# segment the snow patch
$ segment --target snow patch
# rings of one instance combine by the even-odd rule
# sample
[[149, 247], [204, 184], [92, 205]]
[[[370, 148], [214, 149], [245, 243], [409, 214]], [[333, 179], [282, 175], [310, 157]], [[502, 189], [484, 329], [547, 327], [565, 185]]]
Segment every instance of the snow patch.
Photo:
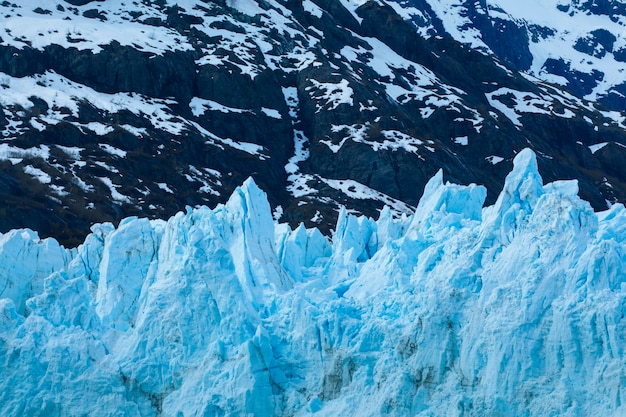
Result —
[[51, 176], [40, 169], [34, 167], [30, 165], [26, 165], [23, 169], [25, 173], [30, 175], [39, 181], [40, 183], [45, 184], [49, 184], [53, 181], [52, 180]]
[[353, 93], [354, 93], [347, 80], [343, 79], [337, 83], [325, 83], [319, 82], [313, 79], [308, 80], [313, 85], [305, 88], [305, 91], [309, 92], [311, 98], [317, 101], [316, 106], [316, 114], [322, 110], [332, 111], [342, 104], [353, 105]]
[[503, 161], [505, 159], [499, 156], [493, 155], [485, 158], [487, 161], [494, 165], [495, 165]]

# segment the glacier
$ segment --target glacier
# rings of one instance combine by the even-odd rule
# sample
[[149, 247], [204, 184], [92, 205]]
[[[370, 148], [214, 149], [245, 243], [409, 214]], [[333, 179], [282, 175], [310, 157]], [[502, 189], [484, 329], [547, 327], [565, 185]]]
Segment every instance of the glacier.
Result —
[[127, 217], [119, 225], [97, 224], [79, 247], [70, 250], [29, 230], [16, 230], [0, 235], [0, 414], [4, 416], [382, 416], [593, 416], [626, 415], [626, 209], [620, 203], [599, 214], [578, 197], [577, 181], [542, 182], [534, 152], [521, 150], [495, 204], [484, 208], [485, 187], [444, 183], [441, 170], [429, 181], [414, 214], [395, 219], [389, 209], [383, 209], [378, 220], [351, 215], [343, 208], [331, 239], [314, 229], [275, 224], [265, 195], [250, 178], [234, 192], [228, 202], [215, 208], [191, 207], [166, 221]]

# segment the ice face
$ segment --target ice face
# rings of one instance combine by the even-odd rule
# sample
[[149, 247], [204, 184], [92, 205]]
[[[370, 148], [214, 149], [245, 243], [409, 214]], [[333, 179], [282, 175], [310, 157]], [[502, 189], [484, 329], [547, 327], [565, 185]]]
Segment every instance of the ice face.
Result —
[[532, 151], [520, 151], [495, 205], [483, 208], [485, 188], [444, 183], [441, 171], [428, 183], [414, 216], [395, 219], [384, 209], [378, 220], [341, 213], [332, 240], [313, 229], [274, 224], [267, 198], [251, 179], [243, 183], [224, 206], [189, 208], [164, 222], [129, 217], [116, 228], [109, 224], [95, 225], [83, 245], [70, 251], [25, 229], [0, 235], [0, 415], [142, 415], [366, 416], [615, 415], [626, 413], [624, 376], [626, 337], [626, 210], [621, 204], [599, 214], [577, 196], [577, 182], [563, 181], [543, 185]]
[[26, 299], [40, 292], [43, 279], [51, 274], [64, 268], [72, 257], [72, 252], [64, 249], [53, 239], [40, 240], [37, 234], [30, 230], [14, 230], [0, 236], [0, 278], [0, 297], [12, 300], [18, 312], [24, 315], [24, 306]]

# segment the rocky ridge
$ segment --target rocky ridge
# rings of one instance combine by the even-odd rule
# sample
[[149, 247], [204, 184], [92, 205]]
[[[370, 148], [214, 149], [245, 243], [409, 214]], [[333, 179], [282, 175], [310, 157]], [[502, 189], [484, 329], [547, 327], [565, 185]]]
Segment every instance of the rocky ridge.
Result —
[[67, 1], [43, 5], [38, 1], [26, 0], [16, 4], [5, 0], [0, 6], [4, 31], [0, 36], [0, 230], [27, 226], [70, 246], [82, 241], [92, 223], [117, 220], [130, 215], [164, 218], [190, 205], [222, 203], [245, 178], [252, 177], [266, 190], [276, 219], [294, 225], [302, 221], [328, 232], [334, 225], [340, 206], [371, 216], [387, 204], [395, 215], [412, 211], [427, 180], [442, 167], [448, 180], [459, 183], [476, 182], [487, 186], [487, 203], [493, 203], [516, 153], [529, 146], [538, 154], [540, 171], [546, 180], [579, 179], [580, 194], [598, 210], [626, 199], [626, 173], [621, 162], [626, 152], [625, 118], [614, 103], [589, 101], [570, 85], [560, 86], [516, 70], [525, 68], [528, 57], [510, 58], [460, 43], [445, 17], [426, 19], [417, 28], [414, 10], [435, 16], [433, 3], [356, 2], [332, 0], [185, 1]]

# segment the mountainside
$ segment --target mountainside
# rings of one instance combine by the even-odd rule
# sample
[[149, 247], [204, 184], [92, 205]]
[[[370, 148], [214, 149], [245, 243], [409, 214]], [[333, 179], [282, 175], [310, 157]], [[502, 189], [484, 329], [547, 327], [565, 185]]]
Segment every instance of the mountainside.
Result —
[[[0, 3], [0, 20], [5, 31], [0, 34], [0, 231], [26, 226], [71, 246], [81, 242], [93, 223], [118, 220], [131, 215], [165, 218], [189, 205], [221, 203], [250, 175], [266, 190], [275, 218], [295, 226], [302, 221], [327, 233], [333, 228], [341, 205], [372, 217], [387, 204], [395, 216], [412, 211], [427, 180], [441, 167], [453, 182], [485, 184], [488, 204], [493, 203], [516, 153], [529, 146], [539, 155], [539, 169], [546, 180], [579, 179], [580, 193], [597, 211], [626, 198], [626, 140], [621, 91], [622, 10], [618, 7], [605, 16], [600, 8], [586, 3], [524, 2], [559, 12], [560, 20], [544, 30], [539, 20], [553, 15], [537, 13], [532, 20], [511, 2], [489, 3], [416, 1], [407, 3], [336, 0], [120, 1], [69, 0], [56, 3], [28, 0]], [[572, 80], [583, 78], [579, 57], [563, 46], [574, 37], [557, 42], [571, 25], [580, 29], [567, 36], [588, 36], [586, 31], [605, 23], [615, 40], [603, 33], [575, 50], [603, 74], [604, 81], [577, 88]], [[506, 37], [486, 30], [498, 23]]]
[[443, 183], [441, 170], [430, 180], [414, 214], [394, 221], [388, 209], [376, 220], [341, 213], [331, 242], [316, 229], [274, 224], [267, 198], [250, 179], [237, 189], [224, 206], [190, 209], [165, 221], [127, 218], [116, 229], [110, 224], [98, 225], [78, 249], [65, 250], [53, 239], [39, 240], [34, 232], [20, 229], [0, 236], [0, 414], [8, 416], [306, 416], [615, 416], [625, 414], [626, 284], [626, 210], [621, 203], [599, 214], [578, 197], [576, 180], [543, 184], [533, 152], [521, 150], [494, 205], [483, 208], [486, 188]]
[[626, 22], [626, 3], [622, 0], [578, 0], [570, 1], [558, 0], [518, 2], [513, 0], [472, 1], [468, 0], [409, 0], [396, 2], [403, 9], [405, 16], [414, 22], [422, 34], [444, 33], [477, 49], [493, 54], [517, 70], [525, 71], [543, 80], [565, 86], [577, 96], [599, 101], [612, 108], [623, 111], [626, 107], [626, 38], [623, 33]]

